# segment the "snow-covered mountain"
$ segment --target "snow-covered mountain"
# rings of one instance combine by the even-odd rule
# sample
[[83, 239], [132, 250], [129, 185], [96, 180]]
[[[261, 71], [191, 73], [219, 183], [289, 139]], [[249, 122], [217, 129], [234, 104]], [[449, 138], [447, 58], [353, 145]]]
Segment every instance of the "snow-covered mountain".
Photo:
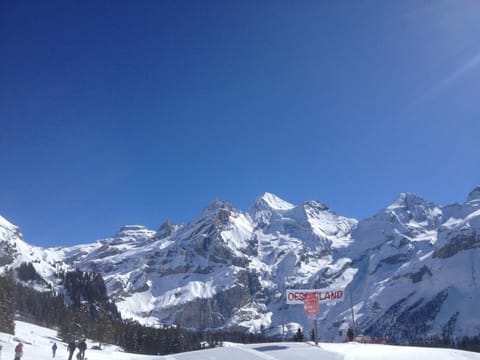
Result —
[[[357, 271], [351, 284], [358, 327], [366, 333], [377, 336], [389, 336], [393, 341], [400, 342], [410, 339], [420, 339], [433, 335], [451, 337], [479, 334], [480, 324], [476, 302], [480, 294], [479, 278], [480, 250], [480, 189], [476, 188], [469, 196], [464, 204], [457, 204], [441, 207], [412, 194], [401, 194], [395, 202], [371, 218], [361, 221], [351, 234], [356, 241], [348, 250], [348, 257], [352, 259], [351, 267]], [[343, 303], [336, 306], [323, 320], [323, 325], [333, 333], [342, 317], [346, 320], [349, 313], [348, 304]]]
[[24, 264], [32, 264], [37, 276], [27, 284], [39, 290], [49, 289], [59, 286], [59, 281], [57, 275], [59, 271], [69, 268], [64, 262], [62, 258], [58, 258], [56, 253], [39, 247], [32, 246], [25, 242], [19, 228], [8, 221], [0, 215], [0, 275], [6, 268], [18, 269]]
[[[156, 232], [139, 225], [125, 226], [112, 237], [89, 244], [67, 248], [39, 249], [26, 244], [15, 226], [0, 217], [0, 264], [17, 266], [23, 261], [31, 261], [46, 281], [55, 285], [51, 275], [61, 267], [72, 267], [101, 273], [106, 281], [108, 291], [124, 316], [149, 323], [180, 323], [183, 327], [200, 328], [239, 327], [280, 334], [285, 323], [287, 331], [293, 331], [299, 326], [309, 327], [302, 305], [285, 305], [285, 288], [323, 288], [351, 290], [357, 329], [367, 334], [389, 337], [397, 342], [437, 335], [453, 336], [476, 335], [480, 332], [480, 320], [475, 305], [480, 292], [480, 187], [473, 190], [463, 204], [438, 206], [412, 194], [401, 194], [393, 203], [370, 218], [360, 221], [338, 215], [322, 203], [314, 201], [293, 205], [269, 193], [262, 195], [246, 212], [236, 209], [228, 202], [215, 201], [207, 205], [196, 219], [179, 226], [166, 221]], [[342, 302], [320, 303], [320, 337], [336, 339], [343, 336], [351, 322], [350, 299]]]

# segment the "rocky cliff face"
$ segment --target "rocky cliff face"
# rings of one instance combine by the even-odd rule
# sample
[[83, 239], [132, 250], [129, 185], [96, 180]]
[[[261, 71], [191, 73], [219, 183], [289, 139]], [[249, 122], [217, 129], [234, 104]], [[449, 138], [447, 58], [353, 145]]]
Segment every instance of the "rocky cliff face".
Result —
[[[370, 218], [360, 221], [339, 216], [322, 203], [314, 201], [293, 205], [268, 192], [259, 198], [246, 213], [236, 209], [229, 203], [216, 201], [206, 206], [197, 218], [186, 224], [178, 225], [166, 222], [155, 232], [140, 226], [125, 226], [112, 237], [92, 244], [68, 248], [34, 249], [39, 271], [47, 274], [62, 265], [101, 273], [105, 279], [108, 291], [124, 316], [148, 323], [180, 323], [183, 327], [197, 328], [242, 327], [254, 331], [265, 329], [272, 334], [280, 334], [283, 323], [291, 332], [301, 325], [310, 330], [301, 305], [285, 305], [284, 292], [286, 288], [325, 288], [351, 290], [357, 326], [362, 332], [377, 336], [388, 336], [395, 341], [401, 342], [431, 335], [461, 336], [479, 334], [480, 321], [471, 316], [480, 292], [478, 282], [480, 275], [480, 191], [479, 187], [471, 192], [465, 203], [440, 207], [412, 194], [402, 194], [389, 206]], [[336, 339], [343, 336], [351, 322], [350, 300], [320, 304], [320, 334], [323, 338]], [[4, 265], [12, 264], [12, 254], [21, 238], [14, 238], [15, 231], [0, 224], [0, 243]]]
[[[480, 293], [478, 283], [480, 256], [478, 233], [480, 226], [480, 203], [474, 190], [465, 203], [441, 207], [410, 194], [402, 194], [394, 203], [371, 218], [361, 221], [351, 234], [355, 242], [347, 251], [347, 256], [352, 259], [351, 267], [358, 271], [350, 284], [355, 304], [355, 313], [358, 320], [357, 326], [364, 332], [376, 336], [387, 336], [393, 341], [399, 343], [423, 339], [433, 335], [458, 337], [466, 334], [471, 335], [480, 332], [480, 323], [470, 318], [475, 312], [475, 300]], [[324, 318], [323, 323], [330, 335], [350, 321], [346, 315], [350, 313], [347, 304], [338, 304]]]
[[56, 276], [57, 271], [64, 265], [63, 261], [49, 256], [48, 252], [40, 248], [32, 246], [25, 242], [19, 228], [9, 222], [0, 215], [0, 274], [4, 269], [9, 268], [17, 269], [24, 264], [33, 264], [32, 271], [36, 272], [35, 277], [42, 280], [35, 282], [31, 282], [29, 285], [42, 289], [46, 286], [53, 287], [58, 283]]
[[18, 255], [18, 251], [16, 245], [17, 241], [21, 241], [22, 237], [19, 231], [18, 227], [11, 225], [7, 220], [0, 216], [0, 239], [3, 239], [0, 243], [0, 266], [2, 267], [13, 264], [15, 260]]

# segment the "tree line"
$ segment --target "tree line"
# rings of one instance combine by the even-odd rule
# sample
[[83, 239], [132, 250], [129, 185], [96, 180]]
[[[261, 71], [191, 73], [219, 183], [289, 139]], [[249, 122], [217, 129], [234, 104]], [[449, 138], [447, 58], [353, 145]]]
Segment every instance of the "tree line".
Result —
[[60, 338], [66, 342], [88, 338], [98, 342], [100, 349], [105, 343], [118, 345], [128, 352], [147, 354], [166, 354], [197, 349], [201, 348], [200, 338], [176, 326], [167, 327], [159, 329], [145, 326], [132, 321], [126, 321], [122, 319], [116, 306], [107, 296], [105, 283], [100, 275], [95, 273], [88, 273], [77, 270], [58, 273], [65, 292], [58, 294], [53, 291], [39, 292], [32, 287], [21, 284], [42, 281], [31, 265], [23, 264], [17, 271], [7, 270], [0, 277], [0, 332], [14, 334], [16, 318], [42, 326], [57, 330]]
[[[65, 342], [87, 338], [97, 342], [100, 349], [105, 343], [118, 345], [128, 352], [152, 355], [165, 355], [179, 352], [197, 350], [208, 347], [220, 346], [226, 341], [241, 343], [252, 343], [278, 341], [282, 339], [268, 337], [263, 330], [255, 333], [239, 330], [218, 330], [212, 331], [184, 329], [179, 325], [160, 327], [149, 327], [136, 322], [122, 319], [116, 306], [108, 297], [105, 284], [101, 275], [77, 270], [59, 273], [60, 281], [64, 289], [62, 293], [57, 293], [52, 290], [38, 293], [33, 287], [21, 284], [41, 281], [31, 264], [24, 264], [17, 271], [7, 270], [0, 277], [0, 331], [14, 334], [16, 316], [22, 320], [57, 330], [59, 335]], [[447, 331], [441, 336], [425, 338], [420, 341], [409, 340], [409, 345], [455, 348], [472, 351], [480, 352], [480, 336], [454, 338]], [[289, 340], [304, 341], [305, 337], [301, 329]]]
[[211, 347], [219, 346], [225, 341], [248, 343], [272, 341], [262, 333], [253, 334], [245, 331], [206, 331], [183, 329], [179, 324], [157, 328], [143, 325], [136, 322], [122, 319], [117, 307], [108, 297], [105, 284], [101, 274], [89, 273], [77, 270], [58, 273], [63, 290], [62, 294], [51, 291], [40, 292], [29, 286], [23, 285], [38, 282], [45, 283], [31, 264], [22, 264], [19, 269], [6, 271], [0, 278], [0, 331], [14, 334], [15, 318], [57, 330], [60, 338], [66, 342], [87, 338], [98, 342], [100, 349], [105, 343], [118, 345], [128, 352], [152, 355], [162, 355]]

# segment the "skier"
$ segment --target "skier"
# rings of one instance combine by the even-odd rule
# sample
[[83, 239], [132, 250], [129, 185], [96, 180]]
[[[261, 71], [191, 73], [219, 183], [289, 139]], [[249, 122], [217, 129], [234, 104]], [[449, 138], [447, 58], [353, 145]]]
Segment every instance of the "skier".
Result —
[[57, 348], [57, 344], [55, 342], [52, 346], [52, 357], [55, 358], [55, 356]]
[[67, 352], [68, 350], [69, 354], [68, 360], [72, 360], [72, 357], [74, 352], [76, 348], [76, 345], [74, 341], [70, 341], [67, 347]]
[[15, 348], [15, 355], [14, 360], [20, 360], [23, 355], [23, 345], [20, 341]]
[[85, 355], [85, 351], [87, 347], [86, 343], [86, 339], [83, 339], [78, 345], [79, 352], [80, 358], [82, 360], [84, 359]]

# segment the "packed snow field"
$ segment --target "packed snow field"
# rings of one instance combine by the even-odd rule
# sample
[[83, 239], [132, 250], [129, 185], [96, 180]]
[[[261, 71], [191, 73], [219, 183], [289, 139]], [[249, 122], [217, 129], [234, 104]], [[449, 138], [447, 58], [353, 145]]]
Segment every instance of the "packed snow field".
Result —
[[[446, 349], [406, 347], [355, 343], [339, 344], [322, 343], [318, 346], [308, 343], [276, 343], [243, 345], [237, 344], [227, 344], [225, 347], [164, 356], [149, 356], [124, 353], [118, 348], [113, 346], [106, 346], [102, 351], [90, 349], [93, 343], [89, 342], [86, 356], [87, 360], [177, 360], [241, 360], [245, 359], [272, 360], [286, 360], [290, 359], [301, 360], [305, 359], [340, 360], [391, 360], [421, 360], [425, 359], [446, 360], [456, 359], [463, 360], [480, 360], [480, 354], [456, 350]], [[67, 359], [68, 355], [65, 344], [58, 339], [56, 331], [22, 322], [16, 322], [16, 335], [0, 333], [0, 344], [2, 348], [0, 352], [0, 360], [14, 359], [14, 346], [20, 341], [24, 344], [24, 355], [23, 360], [43, 360], [52, 359], [51, 345], [56, 341], [58, 348], [55, 359]]]

